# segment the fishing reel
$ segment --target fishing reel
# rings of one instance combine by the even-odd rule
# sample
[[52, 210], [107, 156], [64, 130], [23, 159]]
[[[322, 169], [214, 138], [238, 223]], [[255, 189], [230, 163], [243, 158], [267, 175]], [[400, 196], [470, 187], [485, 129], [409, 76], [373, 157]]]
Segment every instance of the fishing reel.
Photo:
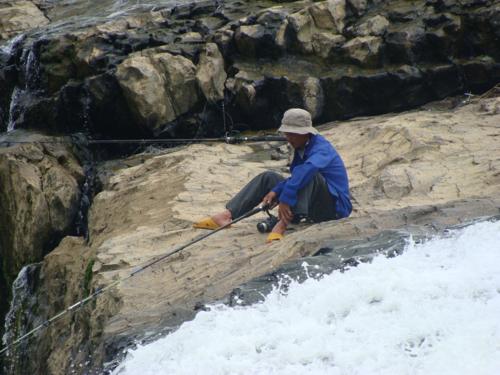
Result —
[[257, 223], [257, 228], [260, 233], [264, 233], [271, 232], [271, 231], [278, 222], [278, 218], [270, 213], [268, 208], [265, 209], [265, 210], [268, 216], [267, 218]]

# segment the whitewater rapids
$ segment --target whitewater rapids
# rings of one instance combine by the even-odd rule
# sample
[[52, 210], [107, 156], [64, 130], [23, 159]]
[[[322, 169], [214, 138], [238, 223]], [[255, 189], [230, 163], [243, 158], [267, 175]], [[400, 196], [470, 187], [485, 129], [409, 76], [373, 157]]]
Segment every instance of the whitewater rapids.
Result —
[[420, 244], [410, 241], [403, 255], [394, 258], [376, 257], [371, 264], [362, 264], [343, 273], [335, 272], [319, 280], [309, 279], [301, 284], [294, 282], [286, 293], [276, 289], [261, 303], [245, 307], [212, 306], [210, 310], [200, 312], [193, 321], [184, 323], [177, 331], [157, 341], [128, 352], [125, 360], [115, 369], [114, 374], [201, 374], [205, 375], [240, 374], [327, 374], [331, 375], [412, 374], [453, 374], [500, 375], [500, 221], [479, 223]]

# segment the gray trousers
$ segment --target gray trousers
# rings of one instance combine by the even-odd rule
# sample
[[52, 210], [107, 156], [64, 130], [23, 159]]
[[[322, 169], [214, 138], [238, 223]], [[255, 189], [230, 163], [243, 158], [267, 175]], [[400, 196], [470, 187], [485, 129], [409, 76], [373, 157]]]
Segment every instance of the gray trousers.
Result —
[[[315, 222], [319, 222], [336, 219], [335, 200], [328, 190], [327, 184], [324, 178], [320, 173], [316, 173], [312, 181], [298, 192], [297, 204], [291, 208], [295, 217], [306, 217]], [[284, 180], [284, 177], [274, 172], [269, 171], [260, 174], [254, 178], [227, 203], [226, 207], [231, 213], [233, 218], [237, 218], [257, 206], [262, 200], [265, 195], [270, 191], [280, 182]]]

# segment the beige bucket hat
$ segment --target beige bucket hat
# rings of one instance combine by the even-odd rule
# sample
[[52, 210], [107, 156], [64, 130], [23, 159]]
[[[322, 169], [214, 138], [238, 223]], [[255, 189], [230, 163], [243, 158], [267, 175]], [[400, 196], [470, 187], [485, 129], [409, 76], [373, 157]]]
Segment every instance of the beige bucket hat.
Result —
[[277, 130], [280, 132], [285, 132], [299, 134], [316, 134], [320, 133], [312, 126], [312, 121], [311, 116], [309, 112], [305, 110], [297, 108], [293, 108], [286, 111], [283, 116], [280, 128]]

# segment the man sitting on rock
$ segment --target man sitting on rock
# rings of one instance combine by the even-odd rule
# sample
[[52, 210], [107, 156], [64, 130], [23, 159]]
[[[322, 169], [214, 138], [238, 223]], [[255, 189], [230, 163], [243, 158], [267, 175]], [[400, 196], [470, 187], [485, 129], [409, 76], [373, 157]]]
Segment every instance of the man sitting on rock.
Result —
[[249, 211], [260, 203], [271, 206], [278, 203], [278, 216], [279, 220], [268, 236], [267, 241], [281, 240], [287, 227], [294, 219], [306, 217], [314, 222], [318, 222], [343, 218], [349, 216], [352, 210], [350, 199], [348, 177], [343, 161], [335, 149], [312, 125], [311, 115], [306, 110], [296, 108], [285, 111], [279, 131], [283, 133], [289, 143], [294, 149], [294, 157], [290, 168], [291, 176], [286, 179], [277, 173], [269, 171], [261, 174], [253, 179], [233, 198], [227, 204], [225, 210], [194, 224], [194, 228], [216, 229], [231, 222], [233, 218], [237, 218]]

